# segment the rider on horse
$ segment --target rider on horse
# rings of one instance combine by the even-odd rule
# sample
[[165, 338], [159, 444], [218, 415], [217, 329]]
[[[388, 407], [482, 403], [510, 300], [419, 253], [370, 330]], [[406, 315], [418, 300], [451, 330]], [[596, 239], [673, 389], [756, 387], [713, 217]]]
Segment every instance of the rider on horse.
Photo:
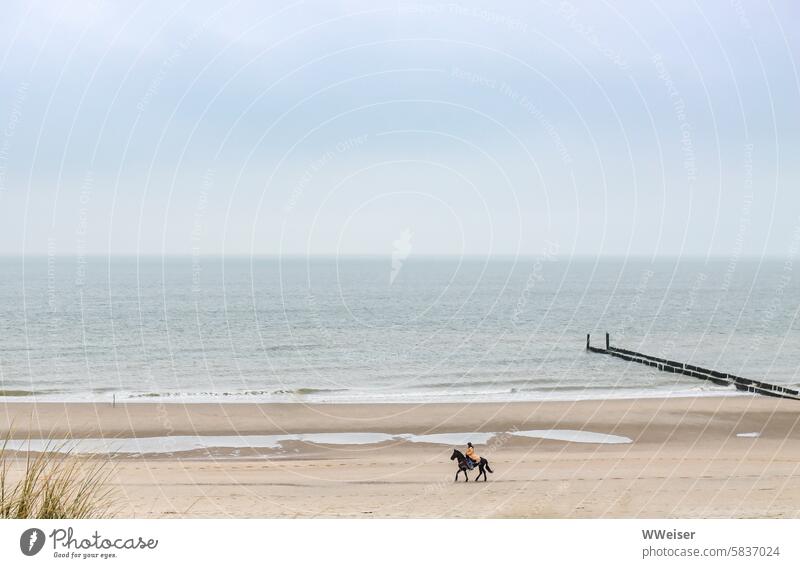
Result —
[[469, 442], [466, 449], [465, 456], [467, 459], [467, 464], [470, 470], [471, 469], [480, 462], [480, 457], [475, 451], [473, 446], [471, 442]]
[[482, 476], [486, 482], [488, 479], [486, 473], [494, 473], [489, 465], [488, 460], [477, 455], [471, 443], [468, 443], [467, 447], [466, 454], [462, 454], [459, 450], [454, 449], [450, 459], [451, 461], [458, 460], [458, 471], [456, 472], [455, 481], [457, 481], [460, 473], [464, 472], [465, 482], [469, 480], [467, 473], [475, 467], [479, 468], [479, 473], [475, 480], [479, 481]]

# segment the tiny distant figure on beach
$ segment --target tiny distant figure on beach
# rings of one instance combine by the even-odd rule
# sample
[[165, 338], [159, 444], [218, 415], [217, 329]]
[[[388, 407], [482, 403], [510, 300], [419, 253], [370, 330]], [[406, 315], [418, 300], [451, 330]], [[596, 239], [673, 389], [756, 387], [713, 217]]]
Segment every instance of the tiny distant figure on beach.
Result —
[[486, 472], [494, 473], [489, 465], [488, 460], [477, 455], [472, 444], [468, 442], [467, 446], [466, 455], [462, 454], [459, 450], [454, 449], [450, 459], [457, 460], [458, 468], [454, 481], [457, 481], [459, 474], [463, 471], [465, 479], [465, 483], [469, 481], [467, 472], [472, 469], [477, 465], [480, 472], [474, 481], [478, 481], [483, 475], [484, 481], [488, 481]]

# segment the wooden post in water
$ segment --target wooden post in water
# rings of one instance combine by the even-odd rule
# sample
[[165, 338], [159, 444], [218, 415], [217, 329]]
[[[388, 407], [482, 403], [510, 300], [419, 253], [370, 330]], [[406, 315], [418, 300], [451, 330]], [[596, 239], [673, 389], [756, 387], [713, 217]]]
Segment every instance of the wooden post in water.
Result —
[[610, 336], [608, 332], [607, 331], [605, 335], [606, 343], [606, 350], [609, 350], [610, 348]]
[[590, 334], [587, 333], [586, 338], [586, 349], [589, 350], [590, 346]]

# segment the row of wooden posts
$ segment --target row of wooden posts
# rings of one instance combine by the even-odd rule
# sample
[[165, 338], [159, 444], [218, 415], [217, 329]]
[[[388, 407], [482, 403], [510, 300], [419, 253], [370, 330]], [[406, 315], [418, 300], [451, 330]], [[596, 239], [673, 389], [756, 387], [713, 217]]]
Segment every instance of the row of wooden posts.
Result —
[[794, 389], [761, 381], [750, 379], [689, 364], [670, 360], [616, 347], [610, 346], [610, 333], [605, 333], [605, 348], [592, 347], [590, 333], [586, 337], [586, 349], [591, 352], [610, 355], [627, 361], [646, 365], [656, 368], [660, 371], [682, 374], [724, 386], [734, 385], [738, 390], [776, 397], [800, 400], [800, 392]]

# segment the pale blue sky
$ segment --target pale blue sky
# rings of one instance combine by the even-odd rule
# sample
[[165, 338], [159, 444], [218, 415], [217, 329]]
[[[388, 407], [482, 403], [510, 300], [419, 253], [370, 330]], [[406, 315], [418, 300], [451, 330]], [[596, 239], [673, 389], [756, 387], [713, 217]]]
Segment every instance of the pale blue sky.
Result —
[[796, 2], [534, 2], [140, 2], [5, 2], [0, 35], [0, 254], [45, 253], [70, 254], [389, 254], [406, 228], [413, 232], [410, 247], [415, 254], [539, 254], [550, 242], [564, 255], [792, 255], [800, 239], [800, 143], [800, 81], [797, 68], [800, 38], [790, 34], [800, 15]]

